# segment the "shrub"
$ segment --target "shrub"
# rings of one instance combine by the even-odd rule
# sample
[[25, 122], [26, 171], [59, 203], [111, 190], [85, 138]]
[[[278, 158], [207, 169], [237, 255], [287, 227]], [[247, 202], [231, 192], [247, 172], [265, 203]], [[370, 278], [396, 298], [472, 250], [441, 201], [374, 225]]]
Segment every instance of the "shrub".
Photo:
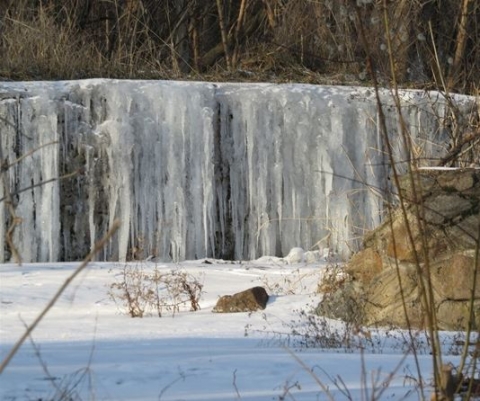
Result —
[[202, 294], [203, 284], [195, 277], [183, 270], [163, 270], [156, 265], [152, 271], [148, 269], [143, 265], [134, 265], [126, 264], [122, 269], [117, 280], [109, 286], [109, 297], [131, 317], [143, 317], [149, 313], [156, 313], [160, 318], [165, 311], [171, 313], [173, 317], [183, 306], [190, 305], [190, 311], [198, 311], [200, 307], [199, 302]]

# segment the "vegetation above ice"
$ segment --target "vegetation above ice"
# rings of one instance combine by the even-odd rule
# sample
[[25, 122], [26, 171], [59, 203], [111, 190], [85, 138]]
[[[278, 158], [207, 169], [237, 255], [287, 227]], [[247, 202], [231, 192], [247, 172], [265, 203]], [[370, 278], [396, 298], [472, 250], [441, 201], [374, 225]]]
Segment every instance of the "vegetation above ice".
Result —
[[180, 0], [140, 0], [118, 1], [84, 0], [9, 0], [0, 5], [2, 33], [0, 44], [0, 80], [30, 80], [75, 79], [94, 77], [256, 81], [288, 82], [293, 81], [330, 84], [370, 84], [374, 78], [387, 83], [392, 79], [392, 63], [396, 81], [403, 85], [423, 88], [442, 87], [466, 93], [475, 93], [480, 76], [480, 48], [479, 33], [480, 3], [471, 0], [423, 1], [399, 1], [371, 0], [367, 1], [251, 0], [198, 1]]

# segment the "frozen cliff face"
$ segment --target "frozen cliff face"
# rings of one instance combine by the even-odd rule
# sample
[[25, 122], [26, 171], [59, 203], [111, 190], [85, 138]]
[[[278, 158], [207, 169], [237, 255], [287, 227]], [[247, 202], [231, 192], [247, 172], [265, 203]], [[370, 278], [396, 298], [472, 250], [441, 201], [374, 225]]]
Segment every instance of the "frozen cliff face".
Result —
[[[180, 260], [207, 257], [245, 259], [255, 259], [262, 255], [286, 255], [295, 245], [307, 249], [329, 248], [345, 256], [359, 246], [360, 234], [380, 223], [384, 201], [382, 191], [388, 189], [388, 168], [378, 124], [377, 108], [373, 91], [365, 88], [259, 84], [227, 84], [145, 81], [86, 80], [73, 82], [0, 83], [0, 129], [1, 157], [12, 165], [5, 173], [16, 216], [21, 219], [12, 237], [25, 262], [82, 259], [117, 217], [122, 221], [121, 229], [98, 258], [102, 260], [120, 260], [153, 256], [166, 260]], [[402, 93], [404, 115], [416, 145], [426, 156], [437, 157], [444, 152], [447, 136], [438, 125], [437, 115], [444, 113], [444, 103], [438, 94], [411, 91]], [[403, 159], [398, 132], [398, 119], [388, 92], [382, 94], [397, 161]], [[4, 245], [12, 218], [5, 201], [0, 203], [0, 243]], [[8, 247], [0, 246], [0, 261], [11, 257]], [[77, 171], [73, 177], [55, 179]], [[0, 187], [0, 199], [6, 195]], [[28, 156], [14, 164], [23, 154]], [[468, 98], [458, 98], [468, 104]]]

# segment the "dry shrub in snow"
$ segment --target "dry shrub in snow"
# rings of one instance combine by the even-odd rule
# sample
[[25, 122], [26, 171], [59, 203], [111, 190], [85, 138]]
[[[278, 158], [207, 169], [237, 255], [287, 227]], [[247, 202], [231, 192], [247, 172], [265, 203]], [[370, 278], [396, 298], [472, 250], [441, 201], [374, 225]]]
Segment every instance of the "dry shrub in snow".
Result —
[[190, 305], [190, 311], [196, 311], [200, 309], [199, 302], [203, 291], [203, 284], [194, 276], [184, 271], [178, 270], [163, 270], [156, 266], [152, 270], [142, 265], [134, 265], [126, 264], [117, 276], [116, 281], [109, 286], [109, 295], [116, 304], [131, 317], [143, 317], [149, 313], [156, 313], [160, 318], [165, 311], [174, 315], [178, 312], [182, 306]]

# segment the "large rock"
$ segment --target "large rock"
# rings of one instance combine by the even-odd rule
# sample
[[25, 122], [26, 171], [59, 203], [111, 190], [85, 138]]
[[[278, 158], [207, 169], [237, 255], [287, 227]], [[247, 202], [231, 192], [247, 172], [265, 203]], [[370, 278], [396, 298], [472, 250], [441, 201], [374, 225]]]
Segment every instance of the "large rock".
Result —
[[233, 295], [226, 295], [219, 298], [216, 305], [213, 309], [213, 312], [222, 313], [250, 312], [265, 309], [269, 298], [265, 288], [257, 286]]
[[407, 305], [408, 323], [415, 327], [424, 327], [424, 314], [422, 313], [421, 302], [419, 295], [414, 266], [405, 264], [396, 269], [391, 266], [376, 277], [372, 281], [364, 290], [363, 298], [365, 299], [365, 305], [363, 309], [363, 313], [364, 319], [362, 323], [369, 326], [388, 326], [399, 327], [406, 326], [405, 310], [403, 304]]
[[406, 215], [399, 209], [392, 214], [392, 218], [364, 237], [364, 249], [352, 257], [345, 267], [346, 280], [337, 288], [326, 294], [317, 309], [317, 313], [332, 317], [351, 321], [356, 324], [424, 328], [426, 324], [425, 298], [422, 294], [420, 283], [431, 284], [433, 300], [439, 329], [455, 330], [464, 329], [470, 318], [470, 306], [473, 295], [473, 322], [476, 329], [480, 328], [480, 272], [474, 273], [480, 268], [475, 263], [475, 247], [479, 239], [480, 225], [480, 169], [467, 169], [463, 170], [421, 170], [415, 173], [414, 185], [409, 177], [401, 177], [400, 185], [406, 208]]

